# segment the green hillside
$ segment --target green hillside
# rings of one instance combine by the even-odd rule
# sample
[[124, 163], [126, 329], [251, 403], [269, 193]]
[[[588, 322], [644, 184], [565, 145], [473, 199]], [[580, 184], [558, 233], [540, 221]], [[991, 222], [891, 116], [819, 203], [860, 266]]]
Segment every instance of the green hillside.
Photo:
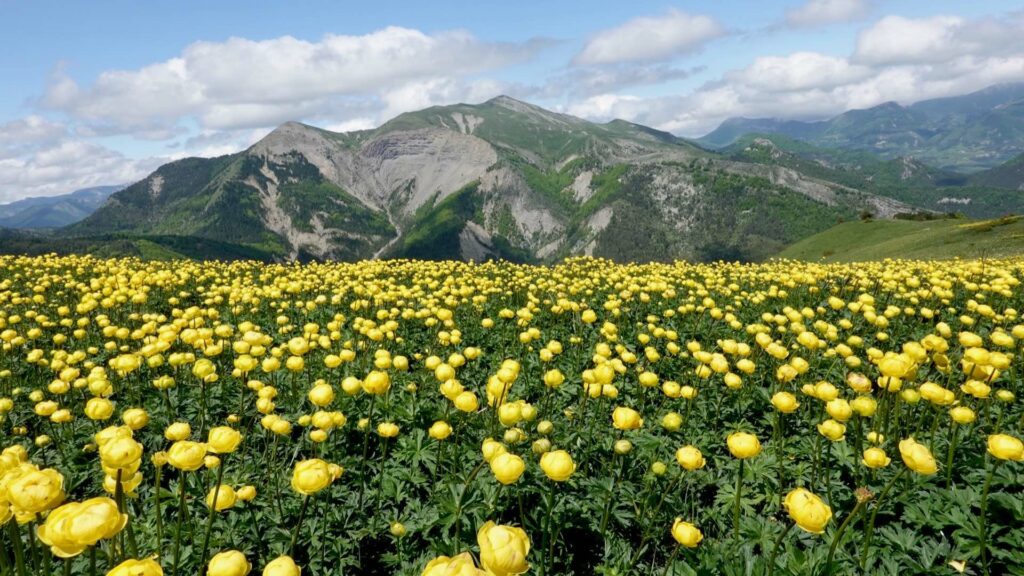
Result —
[[989, 220], [972, 220], [961, 218], [950, 218], [921, 221], [895, 220], [874, 220], [843, 223], [792, 244], [779, 253], [777, 257], [813, 261], [860, 261], [890, 258], [929, 259], [1003, 257], [1024, 254], [1024, 220], [1018, 215]]

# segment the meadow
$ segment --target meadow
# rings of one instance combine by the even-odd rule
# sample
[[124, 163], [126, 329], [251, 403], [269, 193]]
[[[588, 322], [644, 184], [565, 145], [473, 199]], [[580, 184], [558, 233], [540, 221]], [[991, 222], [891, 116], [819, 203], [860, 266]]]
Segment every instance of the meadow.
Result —
[[875, 262], [819, 264], [783, 260], [759, 264], [632, 264], [577, 257], [552, 266], [402, 260], [288, 265], [4, 255], [0, 270], [0, 575], [277, 576], [344, 574], [460, 575], [653, 575], [1024, 574], [1024, 411], [1021, 407], [1022, 259]]

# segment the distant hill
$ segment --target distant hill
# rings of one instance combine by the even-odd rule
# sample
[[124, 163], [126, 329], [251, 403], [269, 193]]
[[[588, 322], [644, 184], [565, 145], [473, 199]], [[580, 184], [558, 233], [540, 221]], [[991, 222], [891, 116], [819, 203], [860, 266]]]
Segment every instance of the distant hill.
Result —
[[1002, 188], [1021, 192], [1024, 197], [1024, 154], [1022, 154], [1001, 165], [985, 171], [974, 174], [970, 177], [970, 182], [976, 185]]
[[988, 218], [1013, 213], [1024, 213], [1024, 194], [1016, 188], [1024, 184], [1024, 163], [1019, 159], [998, 167], [969, 176], [931, 167], [915, 159], [903, 157], [886, 160], [866, 151], [823, 147], [787, 136], [776, 134], [746, 134], [719, 151], [736, 160], [784, 166], [806, 175], [841, 184], [905, 202], [935, 212], [954, 212], [977, 218]]
[[796, 242], [779, 253], [777, 257], [813, 261], [860, 261], [890, 258], [922, 259], [973, 258], [991, 258], [1024, 255], [1024, 220], [1019, 215], [987, 220], [971, 220], [960, 218], [951, 218], [922, 221], [888, 220], [857, 221], [844, 223]]
[[93, 215], [59, 232], [61, 237], [96, 238], [114, 234], [119, 238], [186, 237], [202, 238], [267, 254], [276, 259], [451, 258], [482, 260], [492, 258], [544, 262], [582, 253], [624, 261], [723, 258], [754, 260], [770, 256], [787, 244], [867, 211], [881, 218], [919, 210], [913, 205], [775, 162], [750, 161], [710, 152], [665, 132], [619, 120], [600, 124], [557, 113], [504, 96], [479, 104], [440, 106], [403, 114], [373, 130], [335, 133], [290, 121], [245, 151], [217, 158], [189, 158], [166, 164], [144, 179], [115, 194]]
[[98, 209], [110, 195], [124, 188], [124, 185], [111, 185], [86, 188], [62, 195], [43, 197], [29, 197], [7, 204], [0, 205], [0, 227], [23, 229], [35, 229], [58, 228], [80, 221]]
[[715, 130], [697, 140], [703, 145], [716, 149], [727, 147], [743, 136], [751, 133], [783, 135], [826, 148], [869, 151], [884, 158], [911, 157], [928, 165], [959, 172], [974, 172], [994, 167], [1024, 152], [1024, 83], [998, 85], [963, 96], [928, 100], [905, 106], [890, 102], [862, 110], [851, 110], [825, 121], [809, 122], [737, 118], [725, 121]]

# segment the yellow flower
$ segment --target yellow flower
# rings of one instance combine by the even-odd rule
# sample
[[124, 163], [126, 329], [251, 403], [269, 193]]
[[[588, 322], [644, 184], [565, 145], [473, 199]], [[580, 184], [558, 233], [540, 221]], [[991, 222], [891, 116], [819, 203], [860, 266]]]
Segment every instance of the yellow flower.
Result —
[[485, 438], [481, 446], [481, 450], [484, 460], [489, 463], [498, 456], [505, 453], [507, 451], [504, 445], [492, 438]]
[[489, 462], [491, 470], [497, 480], [504, 485], [509, 485], [515, 483], [521, 476], [525, 469], [525, 463], [519, 456], [505, 452], [499, 455], [494, 458]]
[[747, 459], [758, 455], [761, 450], [761, 445], [757, 437], [751, 434], [742, 432], [734, 432], [727, 437], [727, 445], [730, 452], [734, 457], [741, 459]]
[[231, 486], [222, 484], [219, 487], [215, 486], [211, 488], [206, 498], [206, 505], [209, 507], [214, 507], [214, 498], [216, 495], [216, 511], [222, 511], [233, 507], [237, 499], [237, 494]]
[[301, 576], [301, 570], [290, 556], [280, 556], [267, 564], [262, 573], [262, 576]]
[[787, 414], [794, 412], [800, 405], [795, 396], [789, 392], [781, 391], [774, 394], [771, 399], [771, 402], [775, 409], [782, 413]]
[[429, 436], [435, 440], [442, 441], [448, 438], [452, 432], [452, 428], [447, 422], [439, 420], [433, 423], [429, 429]]
[[518, 527], [502, 525], [496, 525], [493, 521], [489, 521], [478, 530], [477, 538], [480, 551], [480, 563], [485, 570], [494, 576], [513, 576], [524, 573], [530, 568], [527, 559], [530, 547], [530, 541], [525, 531]]
[[241, 435], [238, 431], [226, 426], [219, 426], [209, 430], [207, 446], [210, 452], [217, 454], [225, 454], [235, 452], [242, 439]]
[[373, 395], [383, 395], [390, 387], [391, 383], [388, 373], [380, 371], [371, 371], [362, 382], [363, 390], [367, 393]]
[[135, 560], [137, 559], [129, 559], [118, 565], [108, 572], [106, 576], [163, 576], [163, 571], [160, 565], [153, 559]]
[[149, 416], [145, 409], [139, 408], [132, 408], [124, 411], [122, 415], [122, 421], [133, 430], [138, 430], [146, 426], [149, 422]]
[[967, 406], [959, 406], [950, 409], [949, 413], [952, 420], [958, 424], [964, 425], [965, 424], [969, 424], [975, 421], [976, 417], [975, 412]]
[[613, 425], [615, 429], [622, 430], [636, 430], [643, 426], [643, 420], [638, 412], [631, 408], [620, 406], [615, 408], [612, 415]]
[[704, 467], [706, 463], [704, 458], [700, 450], [694, 446], [688, 445], [679, 448], [675, 453], [675, 457], [679, 465], [686, 470], [691, 471], [699, 469]]
[[823, 422], [818, 424], [817, 428], [820, 434], [832, 441], [839, 441], [843, 440], [845, 436], [846, 426], [841, 423], [831, 419], [828, 419]]
[[64, 536], [81, 545], [91, 546], [102, 539], [110, 539], [124, 528], [128, 520], [128, 515], [119, 513], [116, 501], [106, 497], [97, 497], [81, 502], [74, 514], [70, 523], [65, 526]]
[[207, 576], [245, 576], [251, 571], [251, 565], [243, 554], [236, 550], [228, 550], [215, 555], [210, 559], [207, 570]]
[[1001, 460], [1005, 460], [1020, 461], [1024, 460], [1024, 443], [1019, 439], [1009, 435], [1003, 434], [995, 434], [989, 436], [987, 442], [987, 449], [990, 454]]
[[891, 461], [883, 449], [876, 447], [871, 447], [864, 450], [863, 454], [862, 463], [869, 468], [876, 469], [888, 466]]
[[186, 440], [179, 440], [173, 443], [168, 451], [168, 463], [172, 466], [183, 471], [193, 471], [197, 470], [203, 466], [207, 449], [205, 444]]
[[130, 437], [122, 437], [108, 441], [100, 446], [99, 453], [103, 466], [115, 471], [119, 469], [131, 472], [137, 471], [143, 452], [143, 446]]
[[454, 557], [441, 556], [430, 561], [426, 566], [421, 576], [487, 576], [486, 572], [476, 567], [472, 556], [469, 552], [465, 552]]
[[321, 407], [327, 406], [332, 403], [335, 397], [335, 393], [333, 388], [328, 384], [324, 383], [314, 386], [308, 393], [308, 399], [315, 405]]
[[562, 482], [568, 480], [576, 470], [576, 466], [570, 454], [564, 450], [557, 450], [543, 454], [540, 460], [540, 466], [548, 478], [557, 482]]
[[178, 441], [187, 439], [191, 434], [191, 428], [189, 424], [185, 422], [176, 422], [171, 424], [165, 429], [164, 434], [165, 438], [170, 441]]
[[673, 538], [681, 545], [687, 548], [696, 548], [703, 538], [702, 532], [693, 524], [681, 520], [678, 516], [674, 521], [671, 530]]
[[251, 485], [243, 486], [236, 491], [236, 495], [237, 499], [243, 502], [247, 502], [251, 501], [256, 498], [257, 492], [256, 487]]
[[399, 434], [400, 430], [399, 426], [391, 422], [382, 422], [378, 424], [377, 431], [380, 436], [386, 438], [391, 438], [395, 437]]
[[298, 462], [295, 466], [291, 482], [292, 488], [297, 492], [304, 495], [312, 495], [324, 489], [333, 481], [333, 477], [330, 471], [329, 465], [322, 459], [311, 459]]
[[899, 449], [902, 458], [907, 467], [913, 471], [918, 473], [927, 475], [934, 474], [937, 470], [937, 465], [935, 460], [928, 447], [916, 442], [912, 437], [899, 442]]
[[820, 498], [804, 488], [797, 488], [788, 493], [784, 501], [784, 505], [789, 515], [800, 528], [810, 533], [822, 534], [832, 516], [832, 512], [829, 506], [823, 502]]
[[476, 395], [470, 391], [462, 391], [455, 397], [454, 404], [458, 410], [468, 413], [476, 411], [479, 406], [479, 401]]
[[17, 476], [7, 484], [7, 497], [16, 515], [33, 515], [52, 509], [63, 501], [65, 495], [63, 489], [64, 477], [54, 469], [29, 469], [24, 473]]
[[112, 402], [104, 398], [92, 398], [88, 400], [84, 409], [86, 416], [93, 420], [108, 420], [113, 414], [114, 408]]

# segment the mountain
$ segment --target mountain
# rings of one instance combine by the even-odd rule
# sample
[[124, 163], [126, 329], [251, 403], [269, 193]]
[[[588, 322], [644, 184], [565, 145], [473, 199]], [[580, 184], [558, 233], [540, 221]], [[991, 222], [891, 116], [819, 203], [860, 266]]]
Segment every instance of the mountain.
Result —
[[1024, 83], [996, 85], [964, 96], [925, 100], [906, 107], [892, 102], [861, 110], [852, 110], [825, 121], [810, 122], [736, 118], [725, 121], [717, 129], [696, 141], [715, 150], [728, 146], [744, 135], [752, 133], [782, 135], [827, 148], [869, 151], [885, 158], [910, 157], [929, 165], [960, 172], [974, 172], [997, 166], [1024, 151]]
[[396, 257], [485, 259], [497, 257], [525, 261], [551, 261], [567, 255], [588, 254], [623, 260], [765, 258], [788, 243], [865, 212], [884, 217], [917, 210], [913, 206], [784, 166], [739, 160], [712, 153], [665, 132], [619, 120], [599, 125], [502, 96], [481, 104], [440, 106], [403, 114], [373, 130], [336, 133], [293, 122], [286, 123], [243, 152], [217, 158], [191, 158], [173, 162], [114, 195], [95, 213], [60, 234], [82, 238], [108, 234], [146, 236], [188, 236], [229, 243], [281, 259], [344, 259]]
[[786, 136], [775, 134], [746, 134], [719, 151], [728, 157], [740, 161], [783, 166], [809, 176], [841, 184], [878, 195], [896, 199], [934, 212], [955, 212], [976, 218], [989, 218], [1012, 213], [1024, 213], [1024, 196], [1015, 188], [1024, 182], [1021, 171], [1024, 162], [1011, 162], [996, 168], [969, 176], [931, 167], [913, 158], [901, 157], [886, 160], [866, 151], [825, 148]]
[[1008, 189], [1018, 191], [1024, 193], [1024, 153], [1007, 162], [994, 168], [971, 175], [970, 181], [974, 184], [981, 186], [985, 186]]
[[124, 188], [123, 184], [113, 186], [101, 186], [82, 189], [67, 194], [47, 197], [30, 197], [7, 204], [0, 205], [0, 227], [23, 229], [59, 228], [80, 221], [100, 207], [110, 195]]
[[1019, 216], [1009, 216], [987, 220], [972, 220], [961, 218], [947, 218], [918, 221], [899, 220], [846, 222], [797, 242], [782, 251], [778, 257], [812, 261], [855, 261], [880, 260], [888, 258], [924, 259], [974, 258], [996, 258], [1014, 256], [1024, 253], [1024, 220]]

